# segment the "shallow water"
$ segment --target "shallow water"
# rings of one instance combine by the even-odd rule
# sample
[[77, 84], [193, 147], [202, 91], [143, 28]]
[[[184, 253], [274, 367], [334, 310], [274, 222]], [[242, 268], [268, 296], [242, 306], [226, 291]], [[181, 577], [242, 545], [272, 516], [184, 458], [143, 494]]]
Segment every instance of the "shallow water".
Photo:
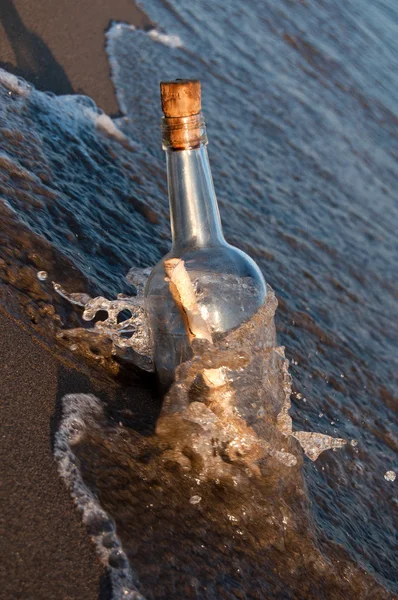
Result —
[[291, 388], [287, 362], [282, 348], [276, 346], [274, 318], [276, 298], [268, 287], [267, 302], [250, 321], [217, 340], [196, 340], [192, 345], [193, 357], [178, 368], [175, 382], [165, 398], [154, 428], [139, 431], [131, 420], [127, 427], [121, 413], [119, 422], [107, 416], [101, 401], [92, 396], [77, 394], [64, 397], [64, 416], [54, 445], [60, 472], [72, 494], [111, 577], [115, 599], [142, 593], [147, 598], [259, 598], [266, 597], [341, 598], [367, 598], [370, 592], [380, 598], [390, 598], [388, 593], [353, 563], [342, 550], [329, 543], [327, 553], [319, 550], [302, 472], [302, 455], [296, 440], [311, 438], [303, 447], [310, 458], [315, 461], [321, 449], [341, 448], [345, 441], [314, 433], [293, 431], [289, 415]]
[[[163, 35], [147, 34], [119, 23], [107, 35], [108, 51], [120, 106], [127, 117], [111, 122], [85, 97], [50, 97], [2, 75], [0, 113], [0, 206], [4, 244], [0, 250], [1, 297], [8, 307], [29, 319], [39, 334], [87, 356], [88, 362], [118, 373], [121, 362], [103, 337], [89, 331], [77, 340], [59, 331], [92, 325], [82, 320], [82, 308], [65, 300], [51, 285], [54, 280], [67, 291], [114, 299], [119, 294], [132, 295], [134, 286], [125, 278], [131, 266], [142, 267], [154, 264], [168, 249], [169, 233], [164, 162], [160, 147], [158, 81], [170, 77], [200, 77], [203, 87], [203, 104], [208, 126], [210, 156], [226, 238], [255, 258], [278, 297], [277, 331], [291, 364], [294, 389], [291, 412], [296, 428], [355, 441], [337, 452], [326, 452], [314, 463], [304, 460], [303, 475], [310, 504], [310, 513], [320, 548], [337, 552], [328, 540], [341, 544], [346, 553], [389, 590], [398, 592], [395, 563], [396, 482], [383, 478], [387, 471], [397, 471], [397, 301], [397, 204], [394, 197], [397, 172], [397, 9], [392, 2], [352, 0], [343, 4], [330, 0], [314, 5], [295, 1], [256, 3], [143, 2], [151, 19], [159, 23]], [[286, 564], [261, 597], [281, 597], [278, 585], [289, 578]], [[289, 589], [299, 597], [311, 597], [295, 579]], [[106, 425], [93, 445], [102, 448]], [[38, 270], [49, 273], [46, 280], [37, 279]], [[377, 597], [364, 578], [369, 597]], [[116, 501], [112, 508], [118, 516], [121, 509]]]

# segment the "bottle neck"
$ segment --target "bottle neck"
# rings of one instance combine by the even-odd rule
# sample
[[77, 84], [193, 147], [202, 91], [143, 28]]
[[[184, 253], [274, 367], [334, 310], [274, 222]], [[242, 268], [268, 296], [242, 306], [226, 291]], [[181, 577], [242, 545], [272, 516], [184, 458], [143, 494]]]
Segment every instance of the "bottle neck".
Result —
[[206, 144], [202, 143], [196, 148], [177, 151], [171, 148], [166, 148], [167, 171], [170, 208], [173, 249], [177, 249], [193, 247], [207, 247], [220, 245], [225, 243], [210, 167]]

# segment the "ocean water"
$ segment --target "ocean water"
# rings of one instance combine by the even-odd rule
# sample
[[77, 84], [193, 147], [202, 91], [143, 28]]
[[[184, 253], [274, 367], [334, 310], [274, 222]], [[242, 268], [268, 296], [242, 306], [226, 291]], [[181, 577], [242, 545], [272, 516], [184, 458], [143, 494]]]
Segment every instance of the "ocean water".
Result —
[[[147, 598], [392, 598], [398, 591], [396, 568], [397, 482], [389, 472], [397, 472], [397, 382], [397, 171], [398, 10], [390, 0], [325, 0], [314, 5], [304, 1], [192, 2], [147, 0], [142, 4], [157, 28], [147, 33], [117, 22], [108, 30], [106, 44], [122, 117], [111, 120], [87, 97], [44, 94], [4, 72], [0, 76], [0, 206], [3, 243], [0, 249], [0, 299], [10, 309], [29, 321], [37, 334], [60, 346], [71, 360], [85, 357], [87, 368], [115, 377], [125, 374], [138, 359], [133, 346], [113, 341], [124, 329], [114, 322], [108, 328], [83, 320], [83, 307], [91, 296], [113, 301], [121, 294], [125, 310], [140, 283], [128, 271], [151, 266], [168, 250], [170, 240], [164, 158], [160, 146], [158, 81], [176, 77], [198, 77], [202, 81], [203, 105], [210, 140], [209, 151], [226, 239], [255, 258], [279, 300], [276, 321], [278, 344], [285, 346], [293, 383], [291, 415], [295, 430], [320, 433], [347, 440], [345, 447], [323, 453], [315, 462], [303, 457], [295, 441], [288, 438], [285, 449], [298, 460], [291, 467], [269, 458], [263, 479], [247, 475], [234, 486], [231, 473], [210, 477], [200, 483], [205, 491], [195, 494], [183, 459], [173, 460], [177, 467], [168, 470], [159, 457], [166, 451], [154, 434], [159, 408], [154, 400], [150, 406], [151, 418], [133, 418], [146, 411], [130, 402], [129, 413], [109, 410], [92, 398], [80, 416], [80, 433], [63, 446], [78, 471], [85, 499], [90, 493], [117, 533], [106, 542], [123, 552], [119, 563], [114, 555], [112, 568], [124, 574], [116, 593], [136, 589]], [[237, 513], [243, 506], [251, 509], [250, 518]], [[140, 369], [151, 370], [147, 358], [139, 363]], [[232, 518], [220, 518], [225, 503]], [[250, 423], [257, 406], [244, 417]], [[99, 527], [95, 535], [103, 541], [104, 531]]]

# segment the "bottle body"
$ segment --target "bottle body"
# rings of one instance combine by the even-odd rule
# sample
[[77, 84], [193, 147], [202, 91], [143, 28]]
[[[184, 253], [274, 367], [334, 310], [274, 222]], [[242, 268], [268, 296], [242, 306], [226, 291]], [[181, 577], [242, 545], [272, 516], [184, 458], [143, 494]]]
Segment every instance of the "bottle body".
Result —
[[173, 248], [154, 268], [148, 280], [146, 288], [146, 308], [154, 343], [154, 361], [157, 374], [162, 389], [166, 390], [173, 381], [176, 367], [190, 358], [192, 354], [184, 320], [170, 290], [170, 285], [166, 275], [165, 264], [169, 258], [181, 258], [192, 284], [198, 308], [202, 317], [214, 338], [237, 327], [251, 318], [265, 302], [266, 288], [263, 276], [254, 261], [244, 253], [224, 241], [215, 246], [201, 247]]

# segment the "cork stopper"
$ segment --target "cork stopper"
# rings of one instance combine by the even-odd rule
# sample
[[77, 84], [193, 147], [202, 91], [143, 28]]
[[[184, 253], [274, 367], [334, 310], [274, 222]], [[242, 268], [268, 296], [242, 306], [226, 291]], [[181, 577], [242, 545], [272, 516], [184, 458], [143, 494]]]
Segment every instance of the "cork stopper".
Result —
[[199, 147], [207, 142], [205, 123], [201, 110], [201, 88], [199, 80], [189, 80], [177, 79], [177, 80], [160, 83], [161, 99], [162, 107], [164, 114], [162, 121], [162, 140], [164, 149], [181, 150], [191, 150]]
[[188, 117], [200, 113], [201, 109], [201, 88], [199, 80], [193, 80], [177, 79], [173, 81], [166, 81], [160, 83], [162, 109], [166, 118], [183, 117]]

